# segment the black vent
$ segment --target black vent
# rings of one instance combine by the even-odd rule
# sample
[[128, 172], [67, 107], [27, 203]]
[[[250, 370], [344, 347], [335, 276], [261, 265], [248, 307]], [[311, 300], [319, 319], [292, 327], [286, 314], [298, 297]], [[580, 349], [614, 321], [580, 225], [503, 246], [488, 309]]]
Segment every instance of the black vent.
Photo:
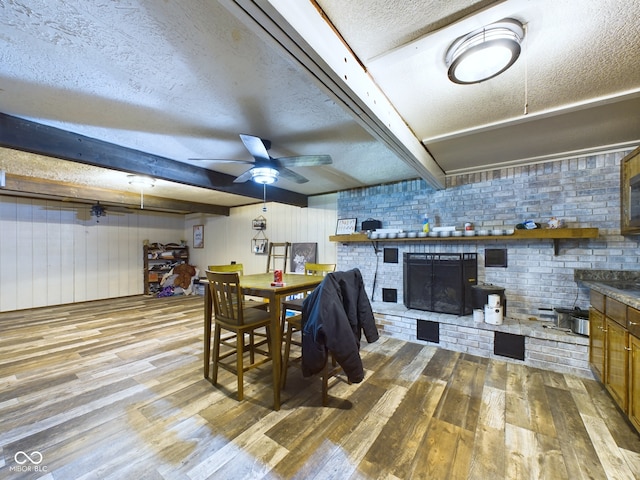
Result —
[[417, 339], [431, 342], [435, 343], [439, 343], [439, 324], [438, 322], [422, 320], [417, 320]]

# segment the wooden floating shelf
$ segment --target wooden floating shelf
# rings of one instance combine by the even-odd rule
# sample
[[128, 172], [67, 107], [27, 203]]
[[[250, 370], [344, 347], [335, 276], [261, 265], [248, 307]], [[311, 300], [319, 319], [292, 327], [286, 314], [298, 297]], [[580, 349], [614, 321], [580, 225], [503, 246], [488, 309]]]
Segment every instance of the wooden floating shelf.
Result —
[[518, 240], [549, 239], [554, 240], [554, 252], [557, 256], [559, 247], [558, 242], [562, 239], [572, 239], [597, 238], [599, 234], [598, 228], [560, 228], [556, 229], [544, 229], [522, 230], [516, 229], [513, 235], [464, 236], [456, 237], [451, 236], [447, 237], [429, 237], [382, 239], [369, 239], [365, 233], [356, 233], [348, 235], [333, 235], [329, 237], [330, 241], [343, 243], [364, 242], [414, 242], [418, 241], [425, 242], [438, 242], [490, 240], [501, 240], [505, 241]]

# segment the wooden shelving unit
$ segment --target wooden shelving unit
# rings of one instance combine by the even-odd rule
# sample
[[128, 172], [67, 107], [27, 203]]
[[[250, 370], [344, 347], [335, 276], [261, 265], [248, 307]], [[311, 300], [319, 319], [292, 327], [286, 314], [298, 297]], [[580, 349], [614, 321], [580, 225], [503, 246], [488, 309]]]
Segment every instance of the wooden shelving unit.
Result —
[[364, 242], [443, 242], [476, 241], [496, 240], [509, 241], [516, 241], [538, 239], [548, 239], [553, 240], [554, 246], [554, 254], [558, 254], [560, 240], [567, 239], [598, 238], [599, 232], [598, 228], [560, 228], [556, 229], [515, 230], [513, 235], [487, 236], [436, 237], [408, 238], [382, 239], [369, 239], [365, 233], [357, 233], [349, 235], [333, 235], [329, 237], [330, 241], [343, 243]]
[[188, 263], [189, 251], [187, 246], [175, 244], [162, 245], [161, 244], [143, 245], [144, 285], [144, 294], [148, 295], [157, 293], [161, 288], [160, 284], [162, 277], [172, 269], [176, 265], [183, 263]]

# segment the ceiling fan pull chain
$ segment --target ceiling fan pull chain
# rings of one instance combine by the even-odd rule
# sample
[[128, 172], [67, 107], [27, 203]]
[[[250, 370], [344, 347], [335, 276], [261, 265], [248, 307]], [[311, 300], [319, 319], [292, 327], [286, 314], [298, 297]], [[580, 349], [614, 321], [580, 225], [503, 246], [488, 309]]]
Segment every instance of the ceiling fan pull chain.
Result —
[[[524, 71], [524, 115], [528, 115], [528, 57], [527, 52], [528, 48], [526, 42], [523, 41], [522, 51], [523, 49]], [[528, 24], [523, 24], [523, 30], [524, 32], [523, 39], [527, 37], [528, 33]]]
[[263, 206], [262, 211], [265, 212], [267, 211], [266, 202], [266, 184], [263, 184]]

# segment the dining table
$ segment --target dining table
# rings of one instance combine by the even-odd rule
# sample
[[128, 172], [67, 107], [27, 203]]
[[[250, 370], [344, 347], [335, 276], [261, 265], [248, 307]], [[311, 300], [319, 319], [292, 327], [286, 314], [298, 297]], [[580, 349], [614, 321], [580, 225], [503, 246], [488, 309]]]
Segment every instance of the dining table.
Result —
[[[284, 273], [282, 277], [282, 283], [274, 284], [274, 273], [266, 273], [243, 275], [239, 277], [241, 289], [245, 295], [264, 298], [269, 301], [269, 311], [271, 315], [271, 345], [274, 395], [273, 410], [280, 410], [280, 389], [282, 369], [282, 338], [281, 311], [283, 298], [310, 291], [316, 287], [324, 280], [325, 276]], [[206, 285], [204, 296], [204, 377], [208, 380], [211, 360], [211, 340], [214, 315], [212, 302], [213, 298], [207, 281], [201, 279], [200, 282]]]

